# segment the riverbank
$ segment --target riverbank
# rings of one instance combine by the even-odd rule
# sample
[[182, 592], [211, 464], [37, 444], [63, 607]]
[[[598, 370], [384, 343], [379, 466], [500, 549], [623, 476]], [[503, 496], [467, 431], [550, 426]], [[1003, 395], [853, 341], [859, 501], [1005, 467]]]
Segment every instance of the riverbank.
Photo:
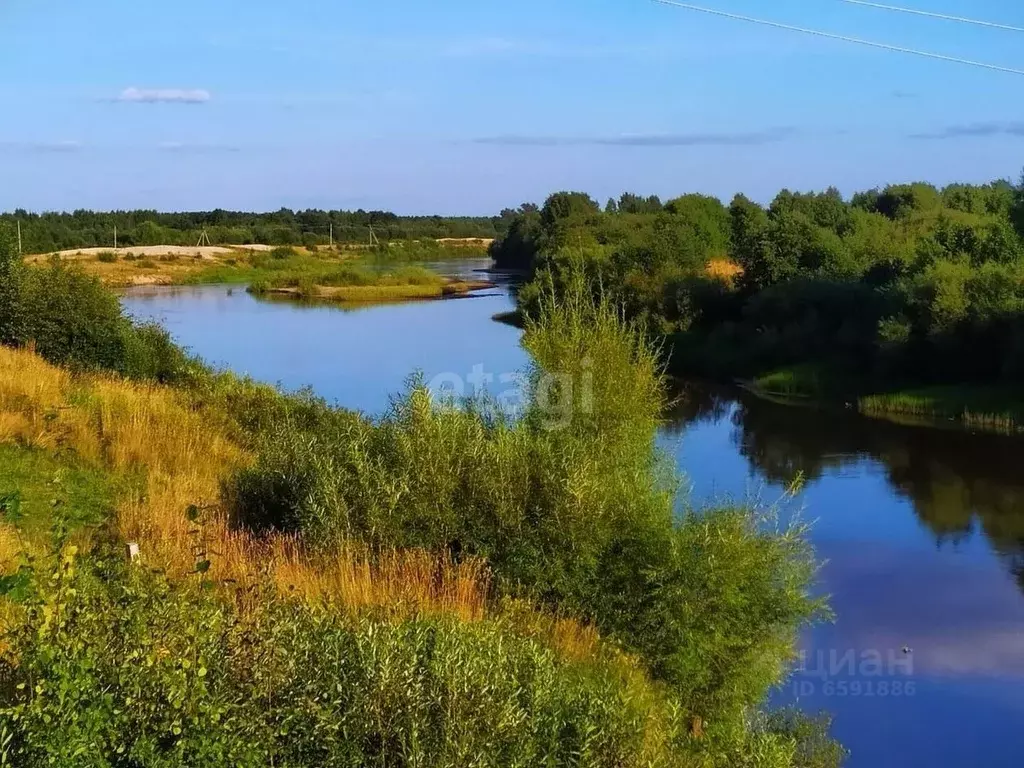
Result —
[[118, 250], [95, 248], [29, 256], [24, 261], [31, 266], [45, 266], [54, 258], [74, 264], [112, 288], [154, 285], [244, 284], [270, 279], [285, 272], [312, 278], [346, 264], [382, 266], [434, 261], [459, 261], [486, 258], [488, 241], [448, 239], [437, 241], [410, 241], [372, 247], [344, 245], [334, 247], [266, 246], [261, 245], [188, 247], [182, 246], [146, 246], [122, 248]]

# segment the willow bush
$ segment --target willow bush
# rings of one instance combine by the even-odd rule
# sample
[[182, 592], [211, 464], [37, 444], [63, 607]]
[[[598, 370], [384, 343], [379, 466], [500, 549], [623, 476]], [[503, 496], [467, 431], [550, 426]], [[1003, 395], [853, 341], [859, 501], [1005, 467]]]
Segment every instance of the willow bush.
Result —
[[676, 513], [677, 484], [669, 463], [654, 446], [664, 401], [657, 354], [640, 332], [579, 283], [565, 299], [544, 302], [540, 316], [529, 324], [523, 342], [535, 361], [526, 383], [523, 409], [514, 419], [487, 401], [437, 402], [417, 383], [377, 421], [326, 416], [323, 421], [279, 419], [264, 432], [257, 462], [231, 482], [230, 493], [240, 524], [297, 531], [324, 544], [351, 538], [378, 547], [447, 548], [454, 556], [471, 555], [487, 559], [501, 594], [525, 595], [588, 620], [643, 661], [650, 673], [673, 688], [683, 712], [727, 733], [744, 732], [746, 716], [784, 676], [798, 628], [820, 616], [822, 605], [808, 595], [816, 566], [802, 529], [778, 530], [748, 508]]

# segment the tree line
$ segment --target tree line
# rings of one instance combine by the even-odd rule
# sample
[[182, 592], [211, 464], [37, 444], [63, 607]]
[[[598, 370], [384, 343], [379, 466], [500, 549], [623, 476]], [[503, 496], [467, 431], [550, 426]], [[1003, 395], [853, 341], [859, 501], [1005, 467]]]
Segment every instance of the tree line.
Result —
[[334, 243], [349, 244], [421, 239], [464, 238], [494, 238], [502, 234], [511, 215], [483, 217], [402, 216], [386, 211], [341, 211], [313, 210], [295, 211], [284, 208], [272, 213], [254, 213], [217, 210], [202, 212], [163, 213], [153, 210], [100, 212], [90, 211], [32, 213], [22, 210], [0, 214], [0, 222], [21, 229], [23, 253], [45, 253], [80, 248], [113, 246], [115, 234], [119, 246], [196, 245], [204, 231], [213, 245], [327, 245], [333, 239]]
[[522, 205], [490, 252], [501, 267], [529, 270], [534, 281], [520, 292], [521, 309], [534, 312], [547, 286], [558, 287], [568, 264], [583, 264], [596, 288], [611, 294], [624, 311], [656, 333], [668, 336], [676, 369], [723, 377], [754, 377], [789, 366], [812, 366], [816, 379], [860, 384], [1019, 383], [1024, 380], [1024, 185], [1001, 180], [982, 185], [954, 184], [940, 189], [925, 183], [894, 185], [845, 197], [834, 188], [818, 193], [780, 192], [767, 207], [738, 194], [727, 206], [716, 198], [690, 194], [666, 202], [627, 194], [603, 208], [585, 193], [563, 192], [551, 196], [543, 206]]

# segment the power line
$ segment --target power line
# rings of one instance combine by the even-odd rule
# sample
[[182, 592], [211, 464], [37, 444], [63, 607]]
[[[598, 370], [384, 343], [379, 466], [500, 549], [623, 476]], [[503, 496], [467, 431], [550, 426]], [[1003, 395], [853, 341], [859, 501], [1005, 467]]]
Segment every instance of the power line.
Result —
[[1018, 75], [1024, 75], [1024, 70], [1007, 67], [887, 44], [797, 26], [720, 11], [673, 0], [652, 0], [652, 2], [731, 19], [820, 37], [852, 43], [884, 50], [906, 54]]
[[840, 0], [840, 2], [883, 10], [915, 15], [961, 23], [1015, 32], [1024, 32], [1024, 28], [1005, 24], [921, 10], [872, 2], [865, 0]]

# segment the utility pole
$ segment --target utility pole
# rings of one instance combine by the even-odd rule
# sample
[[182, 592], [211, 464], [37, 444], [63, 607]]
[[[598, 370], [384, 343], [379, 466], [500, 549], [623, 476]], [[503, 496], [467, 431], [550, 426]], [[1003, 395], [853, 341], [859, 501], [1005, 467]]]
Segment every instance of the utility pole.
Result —
[[333, 223], [331, 223], [330, 226], [330, 246], [332, 250], [334, 245], [333, 236]]
[[17, 219], [17, 225], [18, 247], [19, 256], [21, 256], [23, 252], [22, 247], [22, 237], [20, 223], [20, 219]]
[[113, 247], [116, 252], [117, 249], [117, 228], [115, 224], [114, 227], [114, 240]]

